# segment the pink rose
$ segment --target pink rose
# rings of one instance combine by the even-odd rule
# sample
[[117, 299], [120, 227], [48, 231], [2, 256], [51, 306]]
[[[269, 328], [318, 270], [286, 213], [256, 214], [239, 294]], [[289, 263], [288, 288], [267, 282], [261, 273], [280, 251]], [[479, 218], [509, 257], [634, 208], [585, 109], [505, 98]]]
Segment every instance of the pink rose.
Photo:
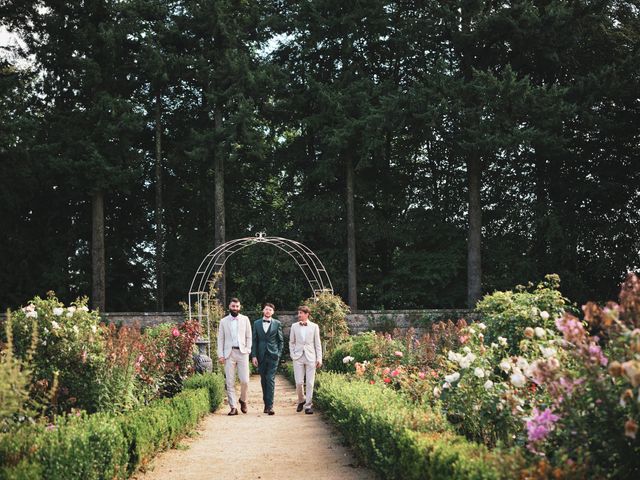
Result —
[[397, 357], [401, 357], [399, 358], [403, 357], [403, 353], [400, 351], [395, 351], [394, 354]]
[[175, 337], [179, 337], [180, 336], [180, 332], [178, 328], [176, 327], [174, 327], [172, 331], [172, 335]]
[[425, 374], [424, 372], [420, 372], [419, 371], [418, 376], [420, 379], [424, 379], [426, 375]]

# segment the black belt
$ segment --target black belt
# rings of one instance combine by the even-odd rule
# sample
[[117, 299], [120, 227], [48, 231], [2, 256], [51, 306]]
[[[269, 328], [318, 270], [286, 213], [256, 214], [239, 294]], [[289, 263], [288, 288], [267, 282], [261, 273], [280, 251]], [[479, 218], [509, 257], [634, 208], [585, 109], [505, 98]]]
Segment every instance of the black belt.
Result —
[[233, 346], [232, 349], [240, 349], [240, 347], [238, 346]]

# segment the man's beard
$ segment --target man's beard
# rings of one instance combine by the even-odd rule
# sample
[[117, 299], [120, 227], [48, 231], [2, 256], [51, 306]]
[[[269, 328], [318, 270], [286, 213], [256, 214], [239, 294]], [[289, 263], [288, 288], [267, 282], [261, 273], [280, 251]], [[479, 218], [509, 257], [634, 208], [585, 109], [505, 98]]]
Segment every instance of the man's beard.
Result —
[[231, 316], [236, 317], [238, 316], [239, 312], [240, 311], [230, 311]]

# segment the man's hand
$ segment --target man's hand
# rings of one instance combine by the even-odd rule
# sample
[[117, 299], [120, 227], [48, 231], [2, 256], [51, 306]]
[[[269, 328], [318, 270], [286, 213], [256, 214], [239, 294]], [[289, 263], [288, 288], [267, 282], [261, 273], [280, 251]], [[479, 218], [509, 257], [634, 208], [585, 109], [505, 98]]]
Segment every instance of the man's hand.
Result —
[[252, 360], [252, 362], [253, 366], [257, 368], [258, 366], [258, 361], [256, 357], [255, 356]]
[[322, 362], [316, 362], [316, 368], [318, 368], [318, 369], [322, 367]]
[[219, 357], [218, 359], [219, 363], [224, 364], [225, 362], [225, 357]]

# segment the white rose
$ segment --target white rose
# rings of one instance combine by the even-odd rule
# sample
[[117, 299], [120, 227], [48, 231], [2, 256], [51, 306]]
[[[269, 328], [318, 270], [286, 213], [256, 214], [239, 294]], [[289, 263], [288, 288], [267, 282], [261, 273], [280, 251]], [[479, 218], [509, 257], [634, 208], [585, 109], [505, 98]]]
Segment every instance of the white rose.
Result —
[[554, 348], [550, 347], [543, 347], [541, 344], [539, 347], [541, 352], [545, 358], [550, 358], [556, 355], [556, 351]]
[[492, 342], [490, 346], [490, 348], [494, 349], [498, 347], [498, 346], [499, 345], [494, 342]]
[[491, 380], [487, 380], [484, 384], [484, 385], [485, 390], [490, 390], [492, 389], [494, 385], [492, 381]]
[[548, 320], [550, 316], [550, 314], [546, 311], [541, 311], [540, 313], [540, 317], [544, 320]]
[[72, 318], [70, 317], [72, 317], [74, 312], [69, 311], [66, 313], [66, 317]]
[[347, 364], [354, 360], [354, 357], [350, 356], [345, 356], [342, 361], [343, 361], [344, 364]]
[[470, 327], [469, 328], [468, 330], [469, 334], [474, 335], [475, 333], [475, 329], [474, 329]]
[[445, 381], [450, 384], [451, 384], [459, 380], [460, 376], [460, 374], [459, 372], [455, 372], [451, 374], [446, 376], [445, 377]]
[[474, 370], [474, 375], [479, 378], [484, 378], [485, 374], [484, 370], [482, 368], [478, 367], [477, 366]]
[[441, 394], [441, 391], [436, 385], [433, 390], [433, 393], [434, 397], [439, 398]]
[[26, 312], [26, 317], [29, 318], [37, 318], [38, 316], [38, 315], [37, 311], [34, 310]]
[[458, 359], [459, 355], [456, 352], [450, 351], [448, 353], [448, 358], [451, 362], [452, 361], [458, 362], [459, 358]]
[[546, 336], [546, 332], [545, 329], [540, 327], [537, 327], [533, 330], [535, 331], [535, 335], [539, 338], [543, 338]]
[[55, 321], [52, 321], [51, 324], [53, 330], [56, 330], [60, 328], [59, 324]]
[[510, 381], [516, 388], [520, 388], [524, 386], [526, 383], [526, 379], [522, 373], [518, 371], [517, 371], [510, 376]]
[[88, 310], [90, 309], [86, 306], [81, 306], [79, 310], [86, 312], [90, 311]]
[[56, 316], [60, 316], [63, 314], [64, 310], [64, 308], [60, 307], [55, 307], [53, 310], [53, 314]]
[[66, 309], [70, 312], [74, 313], [76, 311], [76, 307], [74, 306], [70, 306]]
[[478, 323], [476, 324], [481, 330], [485, 330], [486, 329], [486, 325], [483, 323]]
[[498, 343], [502, 346], [507, 346], [508, 343], [506, 338], [504, 337], [498, 337]]
[[97, 327], [94, 325], [92, 325], [91, 328], [92, 333], [94, 333], [94, 335], [97, 331]]
[[506, 373], [508, 373], [511, 369], [511, 363], [508, 359], [504, 359], [500, 362], [499, 367]]
[[528, 367], [529, 363], [528, 362], [525, 358], [521, 357], [518, 357], [516, 362], [516, 366], [520, 369], [524, 369]]

